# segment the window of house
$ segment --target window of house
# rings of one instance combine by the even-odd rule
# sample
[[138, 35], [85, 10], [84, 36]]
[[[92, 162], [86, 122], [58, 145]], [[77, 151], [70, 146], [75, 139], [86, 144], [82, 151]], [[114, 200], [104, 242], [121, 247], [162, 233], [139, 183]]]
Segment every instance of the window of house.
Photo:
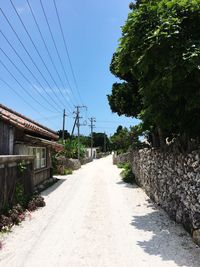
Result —
[[16, 145], [15, 148], [15, 153], [19, 155], [28, 155], [33, 156], [35, 157], [34, 164], [34, 169], [38, 169], [45, 168], [47, 164], [47, 159], [46, 148], [44, 147], [37, 147], [22, 145]]
[[28, 155], [29, 155], [35, 156], [34, 167], [36, 169], [38, 169], [46, 167], [47, 162], [46, 157], [46, 148], [42, 147], [28, 147]]

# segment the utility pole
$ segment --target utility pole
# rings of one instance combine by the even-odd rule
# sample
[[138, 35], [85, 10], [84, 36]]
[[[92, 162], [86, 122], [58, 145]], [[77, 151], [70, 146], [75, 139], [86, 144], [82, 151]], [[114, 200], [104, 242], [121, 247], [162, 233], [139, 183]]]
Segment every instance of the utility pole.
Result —
[[68, 115], [65, 113], [65, 109], [64, 108], [63, 115], [63, 124], [62, 137], [62, 142], [64, 145], [64, 138], [65, 134], [64, 136], [65, 130], [65, 117]]
[[78, 134], [78, 160], [80, 160], [80, 126], [85, 125], [83, 124], [81, 125], [80, 123], [80, 119], [83, 117], [80, 117], [80, 109], [82, 108], [86, 108], [87, 110], [87, 107], [85, 106], [78, 106], [74, 107], [76, 108], [76, 113], [75, 111], [76, 115], [76, 123]]
[[106, 133], [104, 131], [104, 152], [106, 152], [106, 140], [107, 142], [106, 137]]
[[75, 128], [77, 121], [77, 115], [76, 115], [73, 127], [71, 134], [71, 138], [73, 136]]
[[89, 118], [89, 120], [91, 124], [89, 125], [91, 128], [91, 156], [93, 159], [93, 130], [95, 126], [94, 124], [96, 121], [97, 120], [93, 117]]

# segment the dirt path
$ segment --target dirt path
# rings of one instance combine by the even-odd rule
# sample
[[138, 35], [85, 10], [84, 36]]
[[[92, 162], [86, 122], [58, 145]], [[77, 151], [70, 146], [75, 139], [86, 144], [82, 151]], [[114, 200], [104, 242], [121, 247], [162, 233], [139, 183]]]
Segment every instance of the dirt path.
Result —
[[71, 176], [62, 177], [58, 183], [43, 193], [47, 204], [46, 207], [34, 213], [31, 220], [27, 220], [19, 227], [13, 228], [13, 232], [4, 238], [4, 246], [0, 253], [0, 267], [23, 267], [49, 267], [53, 266], [74, 267], [144, 267], [185, 266], [200, 267], [200, 249], [195, 246], [186, 232], [179, 226], [172, 222], [162, 210], [158, 210], [140, 188], [129, 186], [121, 182], [120, 171], [117, 167], [112, 165], [111, 156], [83, 166], [81, 170], [77, 171]]

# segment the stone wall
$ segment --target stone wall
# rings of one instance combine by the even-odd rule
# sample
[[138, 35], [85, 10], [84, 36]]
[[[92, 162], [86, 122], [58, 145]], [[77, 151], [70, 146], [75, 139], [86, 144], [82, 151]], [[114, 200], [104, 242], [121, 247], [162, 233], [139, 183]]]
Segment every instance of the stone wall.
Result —
[[77, 159], [69, 159], [64, 156], [60, 156], [56, 158], [57, 162], [57, 174], [59, 174], [63, 175], [65, 171], [65, 169], [77, 170], [81, 168], [81, 164], [79, 160]]
[[118, 154], [113, 154], [113, 164], [117, 165], [119, 164], [123, 164], [127, 163], [131, 161], [131, 153], [129, 152], [126, 153], [117, 155]]
[[93, 161], [93, 158], [84, 158], [80, 160], [82, 166], [83, 165], [87, 164]]
[[141, 150], [132, 152], [131, 160], [132, 164], [132, 169], [138, 184], [143, 187], [149, 197], [155, 201], [159, 205], [167, 211], [171, 218], [180, 223], [192, 234], [195, 242], [200, 244], [200, 151], [194, 151], [188, 154], [176, 154], [160, 152], [159, 150], [151, 149], [143, 149]]

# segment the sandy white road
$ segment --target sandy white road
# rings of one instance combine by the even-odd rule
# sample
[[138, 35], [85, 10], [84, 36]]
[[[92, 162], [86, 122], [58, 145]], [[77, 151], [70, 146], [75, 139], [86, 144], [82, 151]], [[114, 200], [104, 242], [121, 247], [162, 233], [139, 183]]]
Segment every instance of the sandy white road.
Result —
[[120, 181], [120, 170], [113, 166], [111, 157], [107, 157], [84, 166], [71, 176], [62, 177], [58, 183], [43, 193], [48, 206], [33, 213], [32, 220], [27, 220], [19, 227], [14, 227], [12, 233], [4, 237], [4, 246], [0, 253], [0, 266], [5, 267], [41, 267], [61, 266], [66, 267], [161, 267], [167, 266], [172, 267], [178, 266], [193, 267], [200, 267], [200, 249], [196, 247], [187, 233], [179, 226], [172, 222], [164, 212], [156, 208], [141, 189], [133, 186], [128, 186]]

